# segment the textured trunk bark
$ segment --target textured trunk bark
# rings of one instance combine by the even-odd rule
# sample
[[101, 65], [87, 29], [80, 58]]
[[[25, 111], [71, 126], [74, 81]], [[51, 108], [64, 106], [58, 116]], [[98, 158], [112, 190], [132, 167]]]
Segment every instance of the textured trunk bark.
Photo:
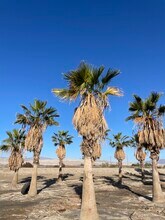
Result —
[[38, 164], [33, 164], [32, 175], [30, 186], [30, 188], [28, 194], [29, 196], [33, 196], [32, 197], [37, 195], [37, 170]]
[[121, 185], [122, 181], [122, 160], [120, 160], [118, 161], [119, 173], [119, 182]]
[[93, 179], [92, 170], [92, 162], [90, 157], [85, 156], [84, 161], [84, 174], [83, 183], [82, 200], [81, 211], [80, 216], [80, 220], [99, 220], [99, 218], [97, 210], [95, 194]]
[[15, 188], [17, 187], [18, 181], [18, 170], [14, 172], [14, 175], [12, 181], [12, 187]]
[[62, 172], [63, 160], [59, 159], [59, 173], [57, 181], [59, 182], [62, 181]]
[[144, 160], [140, 160], [140, 164], [141, 172], [142, 181], [144, 181], [145, 177], [144, 172]]
[[161, 187], [159, 175], [157, 168], [157, 157], [155, 156], [151, 156], [152, 162], [152, 174], [153, 182], [152, 193], [153, 199], [152, 197], [153, 202], [163, 202], [165, 201], [164, 199], [164, 195]]

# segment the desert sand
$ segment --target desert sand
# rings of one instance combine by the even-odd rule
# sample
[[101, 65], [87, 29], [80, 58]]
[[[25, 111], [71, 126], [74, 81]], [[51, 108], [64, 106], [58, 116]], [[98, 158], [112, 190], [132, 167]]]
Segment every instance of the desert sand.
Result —
[[[23, 195], [21, 192], [22, 187], [30, 180], [31, 174], [31, 168], [21, 168], [19, 172], [19, 181], [17, 189], [11, 189], [11, 181], [13, 174], [13, 172], [3, 165], [0, 169], [0, 219], [7, 220], [22, 220], [27, 219], [34, 220], [32, 219], [47, 220], [78, 220], [80, 212], [82, 183], [83, 171], [83, 167], [63, 168], [64, 178], [63, 183], [55, 183], [58, 175], [58, 168], [54, 167], [48, 168], [43, 167], [38, 169], [38, 195], [34, 198], [30, 198], [27, 194]], [[123, 182], [122, 186], [117, 183], [118, 179], [118, 168], [93, 168], [97, 204], [100, 220], [152, 220], [159, 219], [157, 220], [165, 219], [165, 203], [156, 204], [152, 202], [152, 191], [151, 170], [147, 168], [145, 172], [146, 176], [146, 180], [142, 184], [139, 169], [124, 167], [123, 170]], [[165, 191], [165, 169], [159, 169], [163, 191]]]

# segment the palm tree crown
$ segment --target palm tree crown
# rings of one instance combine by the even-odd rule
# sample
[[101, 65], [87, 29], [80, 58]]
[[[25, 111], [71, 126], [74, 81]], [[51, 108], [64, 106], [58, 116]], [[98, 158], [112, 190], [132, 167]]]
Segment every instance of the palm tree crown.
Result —
[[130, 136], [122, 135], [122, 133], [120, 132], [115, 135], [113, 135], [113, 139], [109, 139], [110, 141], [110, 145], [113, 147], [117, 147], [115, 148], [122, 149], [125, 145], [126, 147], [131, 145], [132, 144], [132, 140], [128, 137]]
[[[121, 92], [118, 88], [114, 87], [106, 87], [110, 82], [113, 78], [119, 74], [119, 70], [113, 70], [109, 69], [105, 76], [102, 76], [104, 70], [103, 66], [96, 68], [86, 63], [82, 62], [77, 69], [64, 74], [64, 78], [68, 83], [68, 89], [52, 89], [53, 93], [63, 99], [74, 100], [81, 96], [81, 101], [79, 107], [75, 111], [73, 119], [73, 123], [75, 127], [79, 133], [83, 137], [82, 150], [83, 148], [83, 154], [87, 154], [91, 155], [93, 151], [91, 148], [95, 145], [95, 143], [103, 139], [105, 135], [107, 129], [107, 125], [103, 115], [103, 111], [108, 105], [108, 98], [107, 100], [108, 95], [114, 95], [121, 96]], [[85, 148], [88, 150], [84, 153]], [[88, 145], [88, 147], [83, 147]]]
[[21, 106], [24, 112], [24, 114], [17, 114], [17, 118], [15, 123], [23, 124], [21, 125], [25, 128], [27, 125], [28, 131], [27, 136], [25, 142], [25, 149], [34, 152], [34, 163], [38, 164], [39, 162], [39, 156], [42, 148], [43, 142], [43, 133], [47, 127], [47, 126], [58, 125], [58, 121], [57, 123], [54, 118], [59, 116], [57, 113], [56, 109], [51, 107], [48, 108], [46, 107], [47, 103], [46, 101], [35, 100], [33, 106], [31, 103], [29, 110], [26, 106], [22, 105]]
[[149, 97], [143, 100], [138, 96], [134, 94], [134, 101], [130, 103], [129, 111], [131, 112], [131, 116], [127, 117], [126, 121], [127, 120], [134, 120], [138, 127], [138, 136], [139, 142], [140, 144], [148, 149], [154, 148], [158, 150], [159, 149], [165, 147], [165, 134], [163, 126], [162, 116], [164, 116], [165, 112], [165, 105], [156, 106], [159, 100], [162, 95], [161, 93], [153, 92], [149, 95]]
[[5, 151], [11, 151], [11, 154], [9, 158], [9, 166], [11, 170], [16, 171], [22, 166], [23, 161], [22, 152], [24, 148], [25, 144], [25, 131], [23, 130], [12, 129], [14, 130], [12, 132], [8, 131], [6, 132], [8, 136], [9, 137], [3, 140], [3, 144], [0, 146], [0, 150]]
[[56, 109], [51, 107], [47, 108], [46, 109], [47, 102], [45, 101], [38, 100], [34, 100], [34, 105], [30, 104], [30, 108], [28, 109], [26, 106], [22, 105], [21, 106], [24, 112], [24, 114], [17, 114], [17, 118], [15, 123], [18, 123], [24, 125], [24, 126], [29, 125], [30, 127], [36, 125], [38, 126], [43, 125], [47, 126], [48, 125], [58, 125], [58, 122], [57, 122], [53, 119], [60, 116], [57, 113]]
[[53, 137], [52, 135], [52, 140], [55, 146], [60, 145], [62, 146], [63, 145], [71, 144], [73, 142], [72, 139], [73, 137], [68, 134], [68, 131], [58, 131], [58, 133], [54, 133]]
[[6, 132], [8, 136], [9, 137], [3, 140], [3, 144], [0, 146], [0, 150], [5, 151], [10, 151], [8, 150], [15, 151], [19, 151], [23, 149], [24, 148], [25, 140], [25, 131], [20, 129], [20, 130], [15, 129], [14, 128], [12, 132], [8, 131]]
[[68, 83], [68, 88], [66, 89], [53, 89], [52, 92], [56, 94], [58, 96], [63, 99], [76, 100], [79, 95], [82, 97], [86, 96], [89, 93], [91, 93], [98, 97], [102, 100], [102, 104], [107, 105], [106, 100], [107, 102], [106, 97], [109, 95], [114, 95], [121, 96], [122, 94], [120, 90], [118, 88], [114, 87], [108, 87], [104, 90], [107, 85], [109, 84], [112, 79], [120, 73], [118, 70], [114, 70], [110, 69], [108, 71], [104, 77], [102, 76], [104, 69], [104, 67], [102, 66], [98, 68], [94, 68], [94, 67], [84, 62], [82, 62], [79, 67], [75, 70], [73, 70], [65, 74], [64, 73], [64, 78]]

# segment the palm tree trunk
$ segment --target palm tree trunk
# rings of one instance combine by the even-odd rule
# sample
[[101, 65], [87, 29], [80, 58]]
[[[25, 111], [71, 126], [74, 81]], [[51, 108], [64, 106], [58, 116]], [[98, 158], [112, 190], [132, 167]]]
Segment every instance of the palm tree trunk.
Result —
[[59, 173], [57, 181], [60, 182], [62, 181], [62, 172], [63, 160], [61, 159], [59, 159]]
[[142, 182], [143, 182], [145, 177], [144, 172], [144, 160], [140, 160], [140, 164], [141, 172]]
[[97, 210], [95, 194], [93, 179], [92, 172], [92, 162], [90, 157], [86, 156], [85, 155], [84, 162], [84, 172], [83, 183], [82, 200], [81, 211], [80, 216], [80, 220], [99, 220], [99, 218]]
[[15, 188], [17, 187], [18, 181], [18, 170], [16, 170], [15, 172], [14, 170], [14, 175], [12, 181], [12, 187]]
[[152, 172], [153, 184], [152, 193], [153, 199], [152, 197], [153, 202], [164, 202], [164, 195], [161, 187], [159, 175], [157, 168], [157, 161], [158, 155], [156, 154], [152, 154], [151, 152], [151, 157], [150, 157], [152, 160]]
[[119, 174], [119, 183], [122, 184], [122, 160], [118, 160]]
[[32, 176], [31, 180], [30, 187], [28, 194], [29, 196], [33, 196], [32, 197], [37, 195], [37, 170], [38, 164], [34, 163], [33, 162]]

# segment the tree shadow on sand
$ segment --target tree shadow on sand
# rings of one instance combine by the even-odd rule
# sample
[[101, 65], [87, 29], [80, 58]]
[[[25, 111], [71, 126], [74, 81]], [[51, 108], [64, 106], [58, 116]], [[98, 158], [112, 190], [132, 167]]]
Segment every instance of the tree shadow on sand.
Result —
[[[24, 178], [20, 181], [18, 182], [21, 183], [26, 183], [31, 181], [31, 177], [28, 177]], [[45, 177], [43, 176], [37, 176], [37, 180], [45, 179]]]
[[72, 187], [76, 193], [79, 197], [81, 200], [82, 198], [82, 185], [74, 184], [69, 186]]
[[48, 179], [44, 181], [43, 185], [46, 185], [44, 187], [38, 190], [37, 189], [37, 194], [38, 194], [43, 190], [50, 187], [52, 185], [56, 183], [57, 179], [58, 178], [51, 178], [53, 179]]
[[[144, 175], [152, 176], [152, 172], [145, 170], [144, 171]], [[141, 169], [139, 168], [135, 168], [135, 171], [141, 174]]]
[[[19, 182], [21, 183], [25, 183], [24, 184], [21, 190], [21, 193], [24, 195], [28, 194], [29, 188], [30, 190], [31, 177], [28, 177], [23, 179]], [[37, 176], [37, 181], [40, 180], [42, 180], [46, 178], [43, 176]], [[38, 193], [41, 191], [39, 190], [36, 192]]]
[[135, 195], [139, 197], [142, 197], [150, 201], [152, 201], [152, 198], [148, 196], [146, 196], [140, 193], [133, 191], [130, 187], [120, 183], [119, 181], [115, 181], [113, 178], [104, 176], [102, 177], [104, 180], [104, 182], [110, 185], [114, 185], [113, 186], [118, 188], [119, 189], [123, 189], [127, 190]]
[[67, 181], [65, 180], [69, 178], [68, 177], [74, 176], [74, 174], [65, 173], [67, 174], [63, 174], [62, 177], [62, 181]]

